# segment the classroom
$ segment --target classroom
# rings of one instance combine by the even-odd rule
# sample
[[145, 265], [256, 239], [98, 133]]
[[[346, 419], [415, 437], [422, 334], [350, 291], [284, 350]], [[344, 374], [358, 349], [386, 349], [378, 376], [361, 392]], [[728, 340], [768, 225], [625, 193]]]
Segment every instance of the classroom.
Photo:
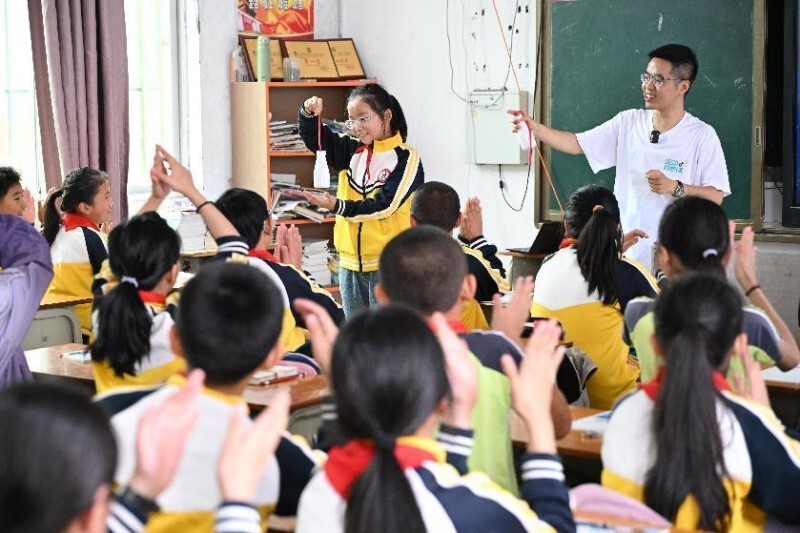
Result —
[[800, 179], [800, 0], [407, 0], [0, 0], [0, 423], [0, 529], [7, 531], [342, 531], [800, 531], [800, 526]]

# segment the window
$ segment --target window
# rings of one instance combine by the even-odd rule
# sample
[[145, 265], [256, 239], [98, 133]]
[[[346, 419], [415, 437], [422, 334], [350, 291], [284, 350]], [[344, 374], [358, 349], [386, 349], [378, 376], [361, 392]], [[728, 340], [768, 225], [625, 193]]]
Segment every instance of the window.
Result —
[[[128, 187], [129, 211], [134, 214], [150, 191], [149, 171], [155, 143], [160, 143], [177, 157], [183, 157], [188, 137], [180, 125], [188, 120], [188, 111], [180, 107], [179, 89], [185, 84], [186, 74], [185, 44], [187, 37], [186, 10], [197, 9], [192, 3], [174, 0], [126, 0], [125, 7], [129, 78], [129, 111], [130, 145]], [[34, 84], [27, 2], [19, 0], [0, 0], [0, 165], [13, 166], [23, 175], [24, 185], [41, 198], [46, 193]]]
[[29, 188], [37, 197], [45, 193], [45, 184], [35, 96], [27, 2], [16, 0], [0, 0], [0, 74], [0, 166], [12, 166], [21, 173], [25, 187]]

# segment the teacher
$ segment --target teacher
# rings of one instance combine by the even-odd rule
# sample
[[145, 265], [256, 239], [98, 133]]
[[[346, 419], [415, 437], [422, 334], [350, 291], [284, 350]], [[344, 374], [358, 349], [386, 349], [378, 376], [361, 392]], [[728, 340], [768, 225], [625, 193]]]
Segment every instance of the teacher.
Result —
[[524, 120], [534, 137], [560, 151], [571, 154], [584, 154], [594, 174], [616, 165], [614, 192], [619, 202], [623, 231], [641, 229], [646, 235], [626, 253], [646, 266], [652, 269], [653, 241], [658, 232], [658, 225], [665, 208], [675, 199], [685, 195], [701, 196], [719, 204], [731, 192], [725, 159], [718, 136], [712, 127], [685, 110], [684, 99], [690, 91], [698, 72], [698, 63], [694, 52], [688, 47], [677, 44], [668, 44], [650, 52], [645, 72], [640, 75], [645, 108], [622, 111], [606, 122], [588, 131], [577, 133], [555, 130], [533, 120], [521, 111], [511, 111], [516, 129]]

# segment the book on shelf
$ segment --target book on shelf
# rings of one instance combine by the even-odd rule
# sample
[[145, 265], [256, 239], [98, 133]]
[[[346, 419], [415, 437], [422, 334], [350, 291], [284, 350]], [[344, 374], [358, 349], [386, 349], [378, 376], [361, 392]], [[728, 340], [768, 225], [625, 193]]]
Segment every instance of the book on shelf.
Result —
[[313, 221], [318, 223], [322, 223], [326, 217], [326, 213], [330, 215], [330, 211], [326, 210], [324, 212], [318, 210], [311, 207], [306, 202], [302, 202], [293, 208], [294, 213], [309, 219]]
[[331, 273], [328, 267], [330, 252], [328, 245], [329, 239], [303, 239], [303, 245], [302, 266], [304, 271], [308, 273], [319, 285], [331, 285]]

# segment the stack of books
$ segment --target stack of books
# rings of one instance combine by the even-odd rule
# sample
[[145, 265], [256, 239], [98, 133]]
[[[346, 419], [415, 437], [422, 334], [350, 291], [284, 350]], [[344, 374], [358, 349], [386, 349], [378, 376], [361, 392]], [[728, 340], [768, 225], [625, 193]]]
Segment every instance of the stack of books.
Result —
[[270, 121], [269, 130], [269, 149], [272, 151], [286, 151], [297, 152], [308, 151], [298, 132], [297, 124], [288, 122], [284, 120], [278, 120], [274, 121]]
[[309, 274], [319, 285], [331, 285], [331, 273], [328, 267], [329, 252], [328, 245], [329, 239], [304, 239], [303, 244], [303, 253], [302, 264], [303, 270]]
[[208, 233], [206, 226], [201, 216], [194, 212], [183, 212], [177, 227], [177, 232], [181, 239], [181, 250], [183, 253], [201, 251], [207, 248], [215, 247], [214, 241]]

